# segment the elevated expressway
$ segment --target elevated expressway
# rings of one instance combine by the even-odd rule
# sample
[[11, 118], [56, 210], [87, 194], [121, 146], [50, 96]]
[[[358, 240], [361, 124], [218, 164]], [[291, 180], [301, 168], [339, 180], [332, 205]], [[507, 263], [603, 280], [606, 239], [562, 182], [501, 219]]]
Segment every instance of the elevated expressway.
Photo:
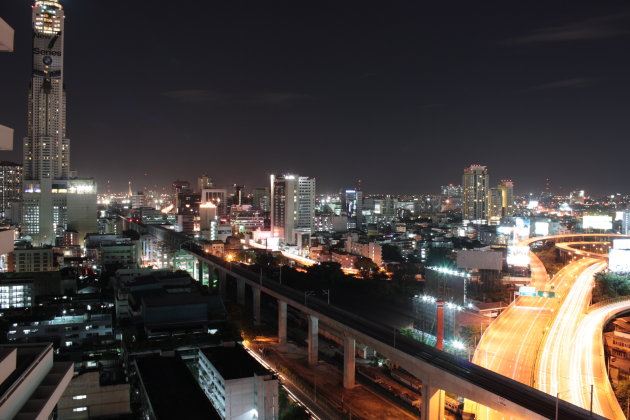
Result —
[[[315, 365], [318, 361], [318, 326], [319, 322], [340, 333], [344, 338], [344, 362], [343, 367], [344, 387], [354, 387], [355, 365], [355, 342], [359, 342], [375, 350], [422, 381], [422, 397], [421, 414], [423, 419], [442, 420], [444, 407], [444, 391], [448, 391], [482, 404], [501, 413], [505, 418], [526, 419], [546, 419], [554, 417], [556, 402], [552, 396], [467, 361], [425, 345], [408, 337], [396, 334], [391, 327], [376, 320], [366, 319], [314, 297], [310, 298], [307, 303], [303, 292], [287, 287], [238, 265], [205, 253], [202, 248], [185, 236], [156, 225], [143, 225], [127, 221], [129, 227], [143, 234], [149, 234], [166, 243], [184, 250], [197, 259], [201, 270], [204, 266], [219, 273], [219, 289], [223, 294], [227, 290], [226, 283], [229, 279], [236, 282], [237, 302], [244, 305], [246, 288], [251, 289], [255, 322], [260, 320], [261, 292], [278, 301], [278, 334], [280, 344], [287, 341], [287, 305], [305, 314], [308, 322], [308, 362]], [[562, 418], [589, 419], [589, 412], [562, 401], [559, 407]]]
[[593, 385], [593, 411], [609, 419], [621, 420], [626, 418], [616, 398], [608, 378], [606, 361], [604, 351], [604, 344], [602, 331], [606, 323], [616, 316], [623, 312], [630, 311], [630, 296], [617, 299], [613, 299], [599, 303], [590, 307], [587, 314], [582, 317], [577, 327], [578, 332], [571, 343], [568, 376], [567, 380], [571, 383], [570, 392], [562, 397], [567, 401], [587, 409], [590, 407], [590, 389]]
[[[601, 262], [601, 258], [582, 258], [567, 265], [550, 279], [542, 263], [534, 254], [530, 253], [531, 280], [529, 284], [539, 290], [554, 290], [557, 298], [529, 297], [518, 297], [488, 328], [483, 335], [473, 357], [474, 363], [530, 386], [535, 386], [542, 381], [536, 379], [538, 374], [537, 365], [541, 351], [544, 347], [549, 332], [553, 327], [553, 323], [565, 297], [569, 296], [580, 274], [596, 263]], [[527, 246], [540, 241], [556, 241], [568, 246], [567, 241], [585, 242], [587, 238], [599, 242], [605, 238], [625, 237], [623, 235], [605, 234], [572, 234], [530, 238], [520, 242], [519, 246]], [[491, 410], [467, 401], [466, 406], [467, 411], [476, 412], [478, 418], [505, 418]], [[586, 302], [590, 301], [590, 289], [588, 289]], [[583, 278], [582, 282], [592, 281], [592, 273], [588, 281]], [[587, 307], [581, 306], [579, 310], [584, 312]], [[552, 331], [559, 331], [559, 327]]]

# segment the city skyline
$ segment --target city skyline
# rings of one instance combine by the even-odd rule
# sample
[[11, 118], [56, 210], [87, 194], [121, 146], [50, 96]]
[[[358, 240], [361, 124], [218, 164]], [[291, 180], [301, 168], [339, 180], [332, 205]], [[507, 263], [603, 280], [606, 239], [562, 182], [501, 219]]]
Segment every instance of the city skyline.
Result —
[[[307, 10], [297, 5], [256, 6], [185, 4], [166, 15], [138, 4], [125, 4], [125, 15], [120, 15], [115, 3], [106, 8], [90, 3], [62, 2], [72, 17], [68, 22], [68, 75], [73, 81], [68, 92], [68, 136], [73, 139], [73, 159], [79, 171], [96, 177], [103, 192], [108, 178], [115, 190], [123, 190], [130, 178], [135, 185], [143, 185], [145, 172], [154, 184], [167, 185], [176, 178], [192, 179], [207, 171], [219, 185], [242, 184], [262, 187], [269, 174], [284, 170], [316, 176], [321, 190], [333, 190], [361, 179], [368, 192], [433, 193], [442, 184], [457, 183], [461, 169], [475, 161], [488, 166], [492, 180], [513, 179], [519, 192], [541, 190], [547, 177], [566, 192], [579, 187], [597, 194], [626, 192], [614, 158], [625, 151], [624, 92], [629, 89], [624, 77], [630, 66], [621, 49], [628, 37], [622, 27], [628, 18], [627, 6], [613, 2], [598, 8], [584, 2], [573, 3], [569, 13], [559, 5], [531, 6], [517, 15], [507, 6], [485, 5], [480, 8], [462, 4], [457, 14], [436, 5], [383, 9], [366, 3], [355, 16], [350, 5], [320, 4]], [[12, 57], [0, 56], [0, 64], [9, 74], [0, 88], [12, 100], [1, 103], [4, 121], [16, 129], [16, 139], [26, 134], [24, 89], [28, 86], [29, 46], [28, 5], [12, 0], [0, 6], [3, 16], [16, 30], [16, 50]], [[166, 18], [173, 29], [155, 36], [157, 41], [128, 41]], [[129, 68], [144, 69], [143, 77], [130, 77]], [[20, 145], [5, 159], [19, 161]], [[118, 18], [117, 31], [107, 30], [108, 21]], [[234, 162], [240, 162], [238, 174], [228, 174]], [[114, 161], [125, 166], [124, 174], [111, 166]], [[597, 146], [598, 160], [590, 153]]]

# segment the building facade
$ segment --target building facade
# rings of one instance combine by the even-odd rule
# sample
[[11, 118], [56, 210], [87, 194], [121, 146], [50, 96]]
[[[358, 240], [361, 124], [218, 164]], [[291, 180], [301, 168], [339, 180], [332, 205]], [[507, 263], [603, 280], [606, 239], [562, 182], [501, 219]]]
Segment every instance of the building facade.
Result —
[[279, 385], [277, 378], [265, 369], [240, 346], [232, 347], [210, 347], [199, 350], [199, 381], [202, 389], [220, 416], [225, 420], [253, 418], [261, 420], [277, 420], [279, 416], [278, 389]]
[[19, 215], [18, 209], [22, 194], [22, 165], [13, 162], [3, 161], [0, 164], [0, 216], [4, 218], [9, 218], [20, 223], [20, 219], [15, 220], [14, 217]]
[[313, 233], [315, 210], [315, 198], [316, 182], [315, 178], [296, 175], [271, 175], [271, 229], [273, 236], [279, 237], [285, 244], [294, 244], [303, 242], [301, 237], [298, 241], [298, 235], [309, 234]]
[[464, 170], [463, 179], [463, 199], [462, 216], [464, 220], [475, 221], [487, 220], [488, 216], [488, 208], [489, 178], [487, 166], [477, 165], [472, 165]]
[[37, 0], [32, 8], [33, 35], [33, 55], [32, 76], [28, 99], [28, 114], [27, 135], [24, 139], [23, 156], [23, 210], [22, 215], [23, 233], [32, 237], [35, 244], [54, 244], [56, 239], [70, 226], [81, 234], [96, 231], [96, 182], [92, 179], [76, 179], [70, 171], [70, 141], [66, 135], [66, 97], [63, 68], [64, 48], [64, 10], [57, 0]]

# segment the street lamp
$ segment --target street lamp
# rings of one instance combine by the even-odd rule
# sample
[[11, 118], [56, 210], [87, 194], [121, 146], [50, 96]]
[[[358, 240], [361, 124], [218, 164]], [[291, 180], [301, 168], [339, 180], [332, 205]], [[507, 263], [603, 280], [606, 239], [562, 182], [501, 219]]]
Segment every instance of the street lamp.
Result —
[[307, 306], [307, 297], [310, 296], [315, 295], [316, 293], [315, 291], [311, 290], [309, 291], [305, 291], [304, 294], [304, 305]]
[[[559, 395], [563, 393], [565, 393], [570, 391], [572, 390], [564, 390], [562, 391], [558, 391], [556, 394], [555, 416], [555, 420], [559, 420]], [[590, 386], [590, 415], [592, 418], [593, 410], [593, 390], [594, 386], [592, 383]], [[589, 385], [585, 385], [580, 388], [582, 388]]]

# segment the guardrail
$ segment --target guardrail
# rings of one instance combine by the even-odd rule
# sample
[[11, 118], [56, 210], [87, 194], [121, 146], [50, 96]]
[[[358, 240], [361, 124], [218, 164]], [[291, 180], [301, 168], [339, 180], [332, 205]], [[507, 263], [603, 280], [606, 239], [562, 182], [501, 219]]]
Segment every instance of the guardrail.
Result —
[[613, 298], [601, 301], [597, 303], [592, 305], [587, 309], [587, 313], [589, 313], [597, 309], [607, 305], [619, 302], [627, 301], [630, 302], [630, 296], [620, 296], [622, 297]]

